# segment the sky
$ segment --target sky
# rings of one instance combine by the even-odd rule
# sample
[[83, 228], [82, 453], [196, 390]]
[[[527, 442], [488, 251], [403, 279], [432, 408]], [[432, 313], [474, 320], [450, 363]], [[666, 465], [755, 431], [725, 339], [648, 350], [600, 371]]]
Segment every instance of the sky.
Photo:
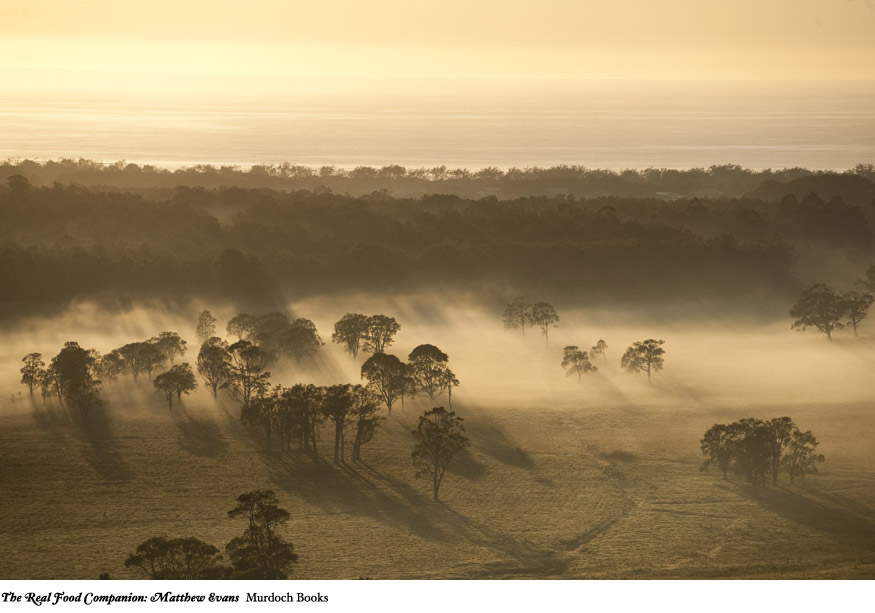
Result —
[[0, 77], [6, 89], [131, 89], [228, 87], [229, 82], [244, 90], [338, 87], [356, 90], [384, 80], [419, 87], [424, 83], [526, 83], [535, 80], [570, 85], [601, 80], [875, 80], [875, 0], [441, 0], [333, 0], [326, 2], [263, 0], [151, 0], [147, 2], [96, 0], [33, 0], [14, 2], [3, 0], [0, 4]]

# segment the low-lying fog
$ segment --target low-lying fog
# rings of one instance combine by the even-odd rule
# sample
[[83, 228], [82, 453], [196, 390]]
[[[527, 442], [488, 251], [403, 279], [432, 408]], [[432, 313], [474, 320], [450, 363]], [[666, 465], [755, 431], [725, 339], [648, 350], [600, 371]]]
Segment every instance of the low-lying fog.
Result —
[[[366, 355], [353, 361], [340, 346], [331, 342], [332, 325], [346, 312], [394, 315], [402, 328], [388, 351], [404, 359], [413, 347], [424, 342], [436, 345], [450, 355], [450, 365], [462, 384], [453, 393], [454, 406], [539, 407], [564, 407], [649, 405], [695, 407], [827, 402], [834, 403], [872, 400], [871, 374], [875, 359], [872, 323], [864, 322], [856, 339], [850, 330], [837, 331], [832, 342], [814, 330], [801, 334], [790, 329], [790, 320], [753, 324], [742, 321], [715, 321], [710, 324], [655, 320], [620, 311], [558, 310], [561, 320], [550, 332], [548, 347], [538, 329], [527, 329], [524, 339], [519, 331], [503, 330], [501, 305], [492, 311], [438, 298], [421, 296], [405, 298], [354, 297], [310, 300], [290, 305], [289, 315], [313, 319], [324, 343], [317, 366], [278, 365], [272, 368], [272, 383], [312, 382], [318, 384], [360, 382], [359, 369]], [[218, 333], [224, 337], [226, 322], [237, 311], [223, 305], [195, 305], [184, 316], [159, 307], [139, 307], [113, 314], [88, 303], [80, 303], [52, 319], [30, 319], [0, 333], [0, 399], [7, 400], [28, 393], [18, 382], [22, 356], [39, 351], [47, 363], [65, 341], [76, 340], [81, 346], [106, 352], [129, 342], [147, 339], [166, 329], [176, 331], [189, 343], [183, 360], [194, 365], [198, 349], [194, 331], [198, 309], [209, 308], [217, 318]], [[665, 339], [665, 368], [648, 384], [646, 374], [629, 374], [620, 369], [620, 355], [634, 340]], [[600, 338], [608, 342], [607, 361], [594, 359], [599, 371], [582, 377], [568, 377], [560, 366], [564, 345], [576, 345], [587, 352]], [[202, 386], [196, 393], [207, 394]]]

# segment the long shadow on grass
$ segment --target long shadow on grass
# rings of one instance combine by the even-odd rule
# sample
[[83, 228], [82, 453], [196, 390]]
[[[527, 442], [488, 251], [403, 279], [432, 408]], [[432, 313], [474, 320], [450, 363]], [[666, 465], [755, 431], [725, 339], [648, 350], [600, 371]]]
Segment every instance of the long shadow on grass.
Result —
[[120, 452], [112, 434], [112, 424], [106, 405], [92, 409], [85, 423], [81, 426], [84, 439], [89, 443], [89, 447], [83, 450], [83, 456], [86, 461], [98, 474], [107, 479], [116, 480], [126, 480], [132, 477], [131, 471]]
[[351, 464], [334, 464], [322, 458], [314, 460], [302, 453], [293, 453], [280, 456], [271, 456], [266, 462], [270, 477], [281, 489], [295, 494], [327, 513], [335, 513], [366, 516], [389, 526], [409, 531], [423, 538], [438, 541], [448, 540], [450, 536], [441, 528], [435, 524], [430, 513], [423, 513], [420, 509], [431, 504], [429, 499], [411, 488], [400, 492], [385, 491], [366, 473]]
[[178, 405], [174, 408], [172, 418], [179, 431], [178, 439], [181, 448], [190, 454], [198, 456], [214, 458], [227, 454], [228, 445], [222, 436], [222, 432], [219, 426], [211, 420], [198, 420], [193, 418], [184, 406]]
[[495, 551], [505, 558], [510, 558], [513, 562], [502, 560], [484, 564], [482, 568], [464, 574], [467, 578], [517, 575], [536, 576], [560, 574], [566, 567], [568, 562], [559, 552], [539, 547], [528, 542], [518, 540], [491, 528], [484, 523], [476, 521], [455, 510], [443, 501], [436, 501], [408, 484], [393, 477], [383, 474], [364, 463], [358, 465], [373, 479], [400, 495], [421, 514], [428, 514], [434, 522], [444, 525], [447, 531], [466, 541]]
[[839, 497], [820, 494], [821, 500], [826, 500], [831, 504], [826, 504], [813, 498], [811, 494], [805, 495], [782, 487], [774, 489], [762, 490], [755, 495], [749, 494], [752, 498], [771, 511], [806, 527], [832, 535], [841, 540], [871, 546], [875, 545], [875, 525], [868, 519], [857, 514], [851, 505]]
[[530, 455], [511, 440], [499, 426], [483, 415], [478, 415], [477, 420], [471, 423], [465, 422], [467, 433], [473, 445], [480, 451], [500, 462], [511, 466], [530, 469], [534, 467], [534, 461]]

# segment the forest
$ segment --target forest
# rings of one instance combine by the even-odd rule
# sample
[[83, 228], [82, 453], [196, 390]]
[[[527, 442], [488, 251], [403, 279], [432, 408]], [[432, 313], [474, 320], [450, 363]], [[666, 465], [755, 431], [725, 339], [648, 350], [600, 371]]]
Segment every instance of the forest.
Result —
[[[528, 195], [499, 200], [494, 194], [476, 198], [437, 193], [415, 197], [394, 197], [384, 189], [354, 197], [318, 187], [288, 191], [262, 187], [179, 185], [141, 188], [57, 182], [40, 186], [38, 173], [9, 175], [0, 192], [0, 315], [12, 316], [35, 309], [59, 308], [82, 296], [116, 302], [157, 294], [180, 301], [200, 296], [233, 300], [242, 308], [274, 309], [288, 299], [348, 291], [401, 293], [443, 287], [482, 297], [505, 292], [553, 292], [557, 300], [589, 305], [663, 303], [694, 299], [714, 301], [753, 312], [784, 302], [812, 283], [829, 281], [851, 286], [872, 265], [875, 188], [869, 171], [842, 174], [805, 172], [785, 183], [737, 168], [729, 174], [757, 177], [746, 193], [737, 196], [660, 198], [652, 193], [662, 184], [644, 172], [638, 174], [651, 196], [607, 195], [583, 199], [572, 194]], [[760, 295], [759, 306], [740, 304], [749, 295]], [[189, 179], [188, 173], [170, 173], [173, 182]], [[721, 173], [714, 169], [707, 174], [718, 184]], [[689, 171], [680, 174], [693, 182], [698, 174]], [[100, 166], [99, 177], [113, 172]], [[512, 181], [504, 174], [497, 183]]]

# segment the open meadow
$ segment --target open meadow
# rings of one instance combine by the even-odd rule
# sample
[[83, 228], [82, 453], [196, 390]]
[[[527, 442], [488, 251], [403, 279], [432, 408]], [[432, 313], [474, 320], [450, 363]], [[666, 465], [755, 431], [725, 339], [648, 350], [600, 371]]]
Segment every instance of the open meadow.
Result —
[[[125, 341], [172, 327], [193, 338], [191, 323], [154, 312], [95, 317], [92, 311], [73, 310], [57, 320], [23, 325], [4, 339], [0, 410], [1, 578], [133, 578], [143, 575], [123, 566], [126, 556], [151, 535], [190, 536], [221, 545], [242, 531], [242, 522], [226, 517], [239, 493], [271, 488], [292, 517], [282, 530], [300, 556], [293, 578], [875, 578], [875, 411], [870, 378], [875, 352], [868, 338], [845, 335], [830, 343], [821, 335], [799, 335], [782, 322], [769, 326], [710, 329], [700, 326], [665, 326], [653, 321], [623, 328], [605, 326], [609, 316], [569, 312], [546, 345], [533, 329], [526, 337], [503, 331], [497, 315], [480, 311], [395, 303], [372, 305], [397, 316], [403, 327], [390, 351], [404, 356], [416, 343], [433, 342], [447, 352], [461, 385], [453, 395], [453, 407], [464, 419], [471, 446], [452, 460], [438, 502], [432, 500], [429, 482], [413, 477], [411, 431], [428, 403], [419, 398], [398, 405], [362, 452], [362, 462], [332, 463], [332, 437], [324, 425], [317, 460], [296, 449], [265, 452], [259, 428], [240, 424], [240, 404], [221, 394], [217, 403], [202, 386], [171, 410], [146, 380], [103, 385], [105, 402], [84, 425], [75, 424], [53, 400], [31, 399], [16, 382], [19, 354], [41, 350], [48, 355], [68, 337], [104, 352]], [[742, 477], [698, 470], [703, 460], [698, 441], [710, 426], [747, 417], [767, 419], [786, 415], [817, 436], [826, 461], [818, 474], [754, 491]], [[312, 370], [277, 369], [272, 379], [280, 382], [357, 383], [359, 365], [328, 341], [319, 365]], [[650, 337], [666, 339], [666, 368], [652, 380], [620, 371], [619, 354], [632, 340]], [[600, 337], [610, 344], [605, 361], [579, 383], [559, 368], [564, 344], [588, 346]], [[312, 302], [295, 306], [296, 311], [312, 315], [325, 340], [337, 310]]]

